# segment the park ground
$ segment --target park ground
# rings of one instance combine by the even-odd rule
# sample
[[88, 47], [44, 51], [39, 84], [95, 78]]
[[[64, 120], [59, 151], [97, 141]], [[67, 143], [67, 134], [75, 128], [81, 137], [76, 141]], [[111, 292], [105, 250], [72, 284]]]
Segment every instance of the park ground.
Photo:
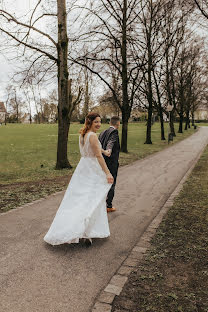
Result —
[[131, 274], [121, 294], [114, 299], [112, 312], [125, 312], [208, 312], [208, 263], [207, 259], [208, 251], [208, 165], [208, 146], [201, 157], [177, 198], [157, 230], [156, 234], [152, 240], [151, 247], [142, 262]]
[[[111, 236], [106, 239], [94, 239], [91, 248], [86, 248], [83, 243], [77, 244], [64, 244], [56, 247], [46, 244], [43, 239], [63, 198], [64, 191], [51, 195], [44, 199], [0, 215], [1, 220], [0, 233], [0, 283], [1, 287], [0, 298], [0, 311], [9, 312], [20, 312], [24, 311], [37, 312], [49, 311], [76, 312], [87, 312], [91, 311], [95, 301], [124, 263], [128, 266], [126, 260], [134, 247], [143, 235], [180, 182], [196, 161], [208, 143], [208, 127], [201, 127], [197, 132], [180, 142], [142, 159], [120, 168], [118, 175], [118, 180], [114, 202], [117, 211], [108, 215]], [[141, 276], [135, 271], [133, 277], [136, 276], [120, 308], [114, 307], [119, 312], [129, 311], [185, 312], [206, 311], [207, 253], [207, 185], [203, 184], [207, 179], [207, 153], [204, 158], [205, 164], [199, 163], [196, 178], [192, 178], [183, 199], [178, 200], [179, 210], [170, 210], [171, 216], [167, 225], [157, 233], [155, 252], [154, 245], [147, 264], [143, 263], [138, 269], [143, 270]], [[116, 300], [113, 304], [120, 304]]]
[[[79, 160], [78, 136], [81, 125], [77, 123], [73, 123], [70, 128], [69, 141], [69, 160], [73, 168], [70, 170], [66, 169], [62, 170], [55, 170], [57, 135], [57, 125], [39, 124], [28, 125], [16, 124], [9, 124], [0, 128], [0, 212], [4, 212], [24, 204], [46, 196], [58, 191], [65, 189], [76, 166]], [[154, 153], [160, 151], [168, 146], [168, 141], [160, 141], [160, 127], [159, 123], [155, 123], [152, 128], [152, 137], [153, 145], [144, 144], [145, 139], [146, 127], [145, 123], [129, 123], [128, 140], [128, 154], [120, 153], [120, 166], [125, 165]], [[173, 143], [178, 142], [190, 135], [194, 132], [193, 126], [182, 134], [178, 134]], [[165, 125], [166, 139], [168, 134], [168, 125], [167, 122]], [[107, 128], [110, 125], [104, 124], [101, 129], [101, 131]]]

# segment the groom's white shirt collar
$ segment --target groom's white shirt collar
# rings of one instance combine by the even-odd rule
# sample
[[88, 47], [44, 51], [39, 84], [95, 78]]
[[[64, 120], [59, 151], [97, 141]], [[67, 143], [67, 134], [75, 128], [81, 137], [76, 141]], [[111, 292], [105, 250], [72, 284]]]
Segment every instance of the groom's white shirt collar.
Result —
[[110, 125], [110, 127], [114, 128], [115, 130], [116, 128], [114, 126]]

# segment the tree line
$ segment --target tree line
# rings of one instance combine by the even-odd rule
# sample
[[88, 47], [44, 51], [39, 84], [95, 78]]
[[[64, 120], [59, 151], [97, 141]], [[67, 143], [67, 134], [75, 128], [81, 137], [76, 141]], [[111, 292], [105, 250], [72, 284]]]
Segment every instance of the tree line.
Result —
[[[176, 116], [179, 120], [178, 132], [182, 133], [185, 120], [185, 129], [190, 128], [190, 119], [194, 125], [194, 113], [199, 105], [206, 103], [207, 79], [207, 61], [205, 40], [196, 29], [198, 13], [202, 19], [206, 17], [206, 9], [198, 1], [186, 0], [120, 0], [74, 1], [68, 3], [64, 0], [37, 0], [35, 7], [29, 14], [20, 18], [6, 10], [6, 3], [2, 1], [0, 13], [0, 29], [6, 41], [18, 51], [18, 57], [24, 61], [24, 70], [16, 74], [20, 83], [26, 85], [33, 80], [37, 86], [40, 82], [57, 81], [58, 104], [57, 121], [58, 119], [57, 169], [71, 167], [67, 155], [67, 148], [68, 136], [72, 115], [80, 101], [81, 95], [84, 94], [86, 114], [89, 109], [89, 86], [91, 79], [96, 83], [95, 89], [104, 88], [107, 99], [111, 99], [112, 104], [121, 115], [122, 121], [122, 129], [121, 152], [127, 152], [128, 124], [132, 109], [141, 108], [148, 112], [145, 144], [152, 144], [151, 134], [153, 113], [157, 112], [160, 117], [161, 131], [161, 139], [165, 141], [164, 124], [164, 114], [170, 119], [171, 132], [174, 137], [177, 131], [174, 124]], [[41, 20], [47, 27], [42, 28]], [[76, 92], [72, 89], [76, 85]], [[171, 113], [167, 112], [171, 106]], [[81, 86], [84, 79], [84, 88]]]

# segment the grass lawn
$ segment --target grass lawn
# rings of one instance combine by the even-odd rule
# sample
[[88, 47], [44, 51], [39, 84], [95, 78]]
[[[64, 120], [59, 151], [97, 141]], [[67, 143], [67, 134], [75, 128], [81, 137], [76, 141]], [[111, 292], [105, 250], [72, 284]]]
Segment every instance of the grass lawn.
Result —
[[151, 243], [151, 247], [141, 264], [132, 273], [120, 296], [115, 298], [113, 304], [113, 311], [146, 312], [208, 312], [208, 194], [208, 145], [201, 158], [185, 184], [182, 190], [175, 200], [174, 203], [160, 225]]
[[194, 123], [198, 126], [208, 126], [208, 122], [202, 122], [200, 123]]
[[[79, 160], [78, 136], [79, 129], [83, 126], [77, 123], [73, 123], [70, 128], [68, 151], [68, 156], [73, 169], [55, 170], [57, 135], [57, 125], [41, 124], [42, 125], [34, 124], [30, 125], [24, 124], [9, 124], [6, 126], [2, 125], [0, 128], [0, 211], [4, 211], [13, 208], [22, 204], [47, 195], [56, 191], [64, 189], [68, 183], [71, 175]], [[168, 146], [167, 141], [160, 141], [160, 127], [159, 123], [155, 123], [152, 128], [152, 137], [153, 145], [144, 145], [146, 128], [145, 123], [129, 123], [128, 140], [128, 154], [120, 153], [120, 164], [124, 165], [158, 151]], [[192, 128], [182, 134], [178, 134], [174, 139], [174, 143], [192, 134], [194, 131]], [[103, 124], [101, 130], [107, 128], [108, 124]], [[165, 124], [167, 138], [168, 124]]]

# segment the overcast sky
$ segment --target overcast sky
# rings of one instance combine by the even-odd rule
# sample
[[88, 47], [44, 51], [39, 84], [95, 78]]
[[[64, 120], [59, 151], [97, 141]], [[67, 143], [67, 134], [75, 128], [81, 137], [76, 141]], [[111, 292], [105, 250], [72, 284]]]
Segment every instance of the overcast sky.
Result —
[[[18, 60], [12, 60], [8, 61], [5, 54], [7, 54], [1, 48], [0, 53], [0, 69], [1, 73], [0, 78], [0, 101], [4, 101], [6, 96], [5, 89], [8, 83], [14, 72], [14, 69], [19, 65]], [[4, 9], [13, 14], [14, 14], [15, 12], [16, 16], [20, 16], [28, 12], [32, 9], [34, 8], [34, 6], [37, 2], [37, 0], [4, 0]], [[2, 43], [1, 32], [0, 35], [0, 46], [3, 47]], [[8, 58], [12, 58], [11, 54]], [[0, 0], [0, 4], [3, 2]]]
[[[0, 82], [1, 87], [0, 90], [0, 101], [4, 101], [6, 97], [5, 87], [8, 85], [9, 80], [12, 76], [14, 74], [15, 70], [19, 64], [17, 59], [15, 59], [8, 61], [7, 60], [5, 53], [2, 47], [2, 43], [1, 32], [0, 34], [0, 71], [1, 69]], [[20, 16], [24, 15], [34, 8], [37, 3], [37, 0], [3, 0], [4, 6], [5, 9], [10, 12], [20, 17]], [[198, 27], [198, 32], [201, 34], [205, 34], [204, 30], [202, 30], [198, 25], [197, 27], [196, 23], [194, 28]], [[0, 5], [2, 5], [2, 0], [0, 0]], [[44, 23], [41, 27], [43, 26], [44, 29]], [[10, 58], [11, 60], [11, 56], [10, 54]], [[81, 3], [82, 0], [80, 0]]]

